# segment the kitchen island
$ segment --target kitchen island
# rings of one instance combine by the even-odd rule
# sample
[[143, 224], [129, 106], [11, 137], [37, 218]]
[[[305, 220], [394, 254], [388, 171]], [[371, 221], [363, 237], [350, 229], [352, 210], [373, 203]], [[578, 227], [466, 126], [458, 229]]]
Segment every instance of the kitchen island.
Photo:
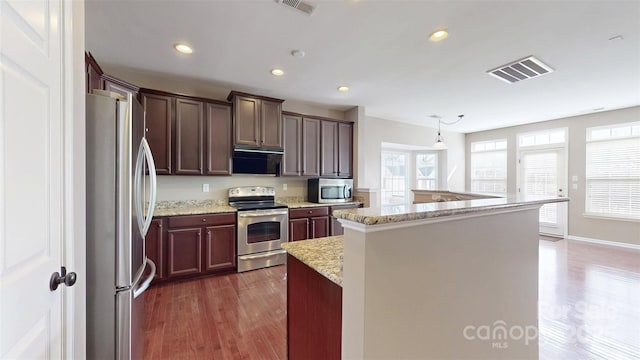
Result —
[[538, 359], [537, 324], [538, 275], [538, 209], [545, 203], [568, 201], [564, 198], [532, 200], [511, 196], [504, 198], [494, 198], [336, 211], [333, 215], [339, 218], [345, 229], [341, 273], [341, 358], [346, 359], [432, 358], [490, 358], [494, 359], [521, 358]]

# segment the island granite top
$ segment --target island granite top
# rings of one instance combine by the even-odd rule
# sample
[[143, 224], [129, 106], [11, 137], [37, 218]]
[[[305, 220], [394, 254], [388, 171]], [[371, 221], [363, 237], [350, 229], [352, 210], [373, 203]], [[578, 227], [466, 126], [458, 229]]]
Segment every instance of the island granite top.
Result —
[[436, 202], [406, 205], [392, 205], [375, 208], [365, 208], [342, 210], [337, 210], [333, 212], [333, 216], [339, 219], [343, 219], [367, 225], [372, 225], [394, 223], [457, 215], [482, 212], [486, 211], [524, 207], [534, 205], [543, 205], [549, 203], [570, 201], [568, 198], [549, 197], [547, 198], [526, 198], [521, 196], [509, 195], [504, 197], [442, 202]]
[[280, 246], [284, 249], [291, 255], [336, 284], [342, 287], [343, 244], [343, 236], [333, 236], [329, 237], [319, 238], [284, 243]]

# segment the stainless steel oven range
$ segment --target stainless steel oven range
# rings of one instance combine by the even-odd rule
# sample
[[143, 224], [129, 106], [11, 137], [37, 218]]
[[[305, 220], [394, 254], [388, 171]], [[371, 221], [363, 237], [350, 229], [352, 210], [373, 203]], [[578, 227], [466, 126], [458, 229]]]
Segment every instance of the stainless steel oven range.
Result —
[[275, 189], [271, 187], [235, 187], [228, 190], [229, 204], [237, 209], [237, 266], [238, 272], [242, 272], [286, 263], [286, 252], [280, 248], [280, 244], [288, 241], [288, 206], [275, 202]]

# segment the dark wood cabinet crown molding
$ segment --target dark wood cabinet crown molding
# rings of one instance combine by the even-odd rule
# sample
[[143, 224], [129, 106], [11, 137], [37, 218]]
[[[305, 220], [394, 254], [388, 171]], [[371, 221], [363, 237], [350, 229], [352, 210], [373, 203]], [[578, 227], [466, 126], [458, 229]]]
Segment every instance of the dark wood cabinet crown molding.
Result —
[[137, 86], [127, 82], [108, 74], [102, 74], [102, 79], [110, 82], [127, 88], [132, 90], [132, 92], [139, 92], [140, 88]]
[[85, 62], [91, 66], [99, 75], [103, 75], [104, 73], [103, 71], [91, 53], [92, 52], [85, 52]]
[[154, 89], [144, 88], [139, 88], [139, 91], [144, 93], [163, 96], [167, 96], [186, 99], [186, 100], [197, 101], [216, 104], [229, 106], [233, 105], [231, 103], [226, 101], [195, 96], [184, 94]]
[[354, 122], [349, 120], [339, 119], [332, 118], [320, 116], [312, 115], [303, 115], [304, 118], [314, 119], [319, 120], [326, 121], [330, 121], [342, 123], [346, 123], [353, 124]]
[[227, 100], [230, 101], [236, 96], [255, 98], [256, 99], [267, 101], [279, 103], [282, 103], [286, 100], [269, 97], [241, 92], [235, 91], [231, 91], [227, 97]]

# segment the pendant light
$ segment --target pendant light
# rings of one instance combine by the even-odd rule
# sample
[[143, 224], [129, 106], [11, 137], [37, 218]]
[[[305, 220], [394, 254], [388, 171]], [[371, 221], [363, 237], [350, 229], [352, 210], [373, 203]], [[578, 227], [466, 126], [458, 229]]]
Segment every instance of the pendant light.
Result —
[[438, 134], [436, 138], [436, 141], [432, 147], [433, 149], [438, 150], [443, 150], [448, 148], [444, 142], [444, 138], [441, 134], [441, 123], [444, 123], [446, 125], [452, 125], [457, 123], [461, 121], [464, 116], [465, 115], [458, 115], [458, 119], [454, 122], [448, 123], [442, 121], [440, 116], [434, 115], [430, 116], [433, 118], [437, 118], [438, 120]]

